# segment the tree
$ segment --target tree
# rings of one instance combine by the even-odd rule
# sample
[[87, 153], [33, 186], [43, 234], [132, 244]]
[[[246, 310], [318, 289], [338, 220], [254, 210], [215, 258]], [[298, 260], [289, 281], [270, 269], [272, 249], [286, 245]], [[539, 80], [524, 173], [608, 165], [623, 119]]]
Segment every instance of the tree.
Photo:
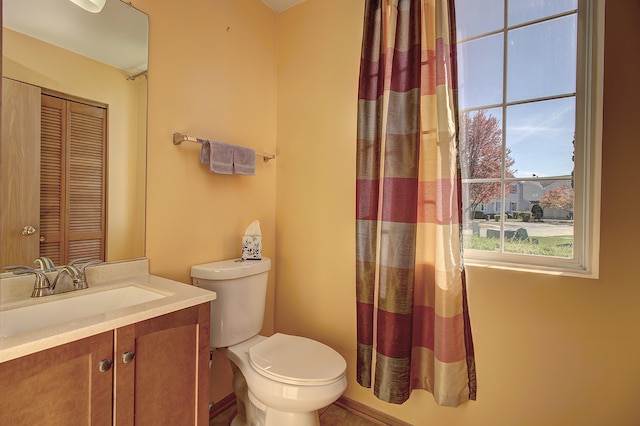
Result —
[[[463, 113], [460, 125], [460, 135], [461, 157], [463, 173], [463, 178], [472, 180], [476, 179], [501, 178], [503, 148], [502, 139], [502, 131], [497, 118], [484, 110]], [[468, 190], [468, 212], [474, 212], [477, 206], [484, 203], [488, 203], [500, 198], [501, 192], [501, 186], [499, 182], [491, 183], [470, 183]], [[516, 161], [510, 156], [511, 150], [505, 146], [504, 150], [506, 177], [514, 177], [515, 170], [511, 169]]]
[[574, 203], [574, 191], [570, 183], [566, 183], [558, 187], [547, 191], [546, 191], [540, 203], [544, 207], [563, 209], [572, 211]]

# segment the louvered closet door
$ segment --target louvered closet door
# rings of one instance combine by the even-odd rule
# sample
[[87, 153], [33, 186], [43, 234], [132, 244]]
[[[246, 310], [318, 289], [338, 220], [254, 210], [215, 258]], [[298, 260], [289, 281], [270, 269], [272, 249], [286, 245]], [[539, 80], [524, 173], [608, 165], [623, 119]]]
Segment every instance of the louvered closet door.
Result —
[[40, 183], [40, 221], [41, 225], [40, 240], [40, 256], [50, 257], [56, 265], [64, 264], [63, 257], [65, 243], [64, 235], [65, 223], [65, 211], [63, 207], [66, 197], [64, 181], [65, 177], [66, 153], [66, 128], [67, 104], [65, 100], [49, 96], [43, 95], [41, 101], [41, 160]]
[[106, 122], [106, 109], [60, 98], [56, 96], [43, 95], [42, 104], [42, 158], [41, 181], [41, 223], [43, 240], [40, 247], [41, 255], [50, 257], [58, 264], [64, 264], [73, 259], [83, 257], [104, 259], [105, 245]]
[[68, 259], [84, 257], [104, 260], [105, 218], [105, 132], [106, 114], [105, 109], [69, 101], [69, 159], [67, 168], [69, 172], [69, 178], [67, 183], [69, 204], [68, 205]]

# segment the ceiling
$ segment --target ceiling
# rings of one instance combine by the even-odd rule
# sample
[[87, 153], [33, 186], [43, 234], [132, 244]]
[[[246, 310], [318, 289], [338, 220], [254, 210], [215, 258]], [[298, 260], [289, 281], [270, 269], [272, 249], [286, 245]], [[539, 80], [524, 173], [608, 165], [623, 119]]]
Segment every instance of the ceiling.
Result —
[[261, 0], [266, 4], [273, 10], [278, 13], [283, 11], [297, 4], [301, 3], [306, 0]]
[[[118, 0], [108, 0], [104, 8], [100, 13], [94, 14], [85, 11], [68, 0], [3, 0], [3, 25], [8, 28], [102, 62], [134, 74], [147, 70], [148, 19], [145, 14]], [[261, 0], [277, 14], [306, 0]]]
[[134, 74], [147, 70], [148, 22], [147, 15], [118, 0], [109, 0], [102, 11], [96, 14], [87, 12], [68, 0], [3, 0], [3, 25], [8, 28], [113, 66]]

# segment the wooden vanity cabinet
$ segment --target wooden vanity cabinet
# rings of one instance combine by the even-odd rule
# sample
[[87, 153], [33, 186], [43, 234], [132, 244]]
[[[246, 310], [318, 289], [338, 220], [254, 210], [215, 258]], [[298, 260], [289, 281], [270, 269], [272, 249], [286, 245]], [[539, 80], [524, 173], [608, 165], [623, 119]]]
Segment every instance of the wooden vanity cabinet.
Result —
[[45, 425], [106, 425], [203, 425], [208, 425], [209, 383], [209, 302], [154, 318], [12, 360], [0, 364], [0, 425], [24, 426]]
[[209, 383], [209, 324], [210, 320], [209, 303], [206, 303], [117, 329], [115, 333], [115, 424], [119, 426], [170, 425], [208, 425]]
[[105, 359], [107, 364], [113, 359], [113, 332], [110, 331], [9, 361], [0, 364], [0, 425], [24, 426], [45, 425], [103, 425], [107, 426], [112, 424], [112, 401], [113, 379], [112, 368], [104, 372], [99, 371], [99, 363]]

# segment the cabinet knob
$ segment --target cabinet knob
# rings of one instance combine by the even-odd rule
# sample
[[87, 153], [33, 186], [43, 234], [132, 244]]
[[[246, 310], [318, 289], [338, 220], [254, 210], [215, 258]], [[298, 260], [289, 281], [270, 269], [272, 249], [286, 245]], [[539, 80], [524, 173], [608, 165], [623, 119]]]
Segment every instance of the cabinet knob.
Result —
[[125, 351], [122, 355], [122, 359], [125, 364], [131, 363], [134, 359], [135, 357], [135, 353], [130, 351], [126, 352]]
[[113, 361], [109, 359], [104, 359], [100, 361], [99, 361], [98, 365], [100, 373], [101, 372], [106, 372], [110, 370], [113, 364]]

